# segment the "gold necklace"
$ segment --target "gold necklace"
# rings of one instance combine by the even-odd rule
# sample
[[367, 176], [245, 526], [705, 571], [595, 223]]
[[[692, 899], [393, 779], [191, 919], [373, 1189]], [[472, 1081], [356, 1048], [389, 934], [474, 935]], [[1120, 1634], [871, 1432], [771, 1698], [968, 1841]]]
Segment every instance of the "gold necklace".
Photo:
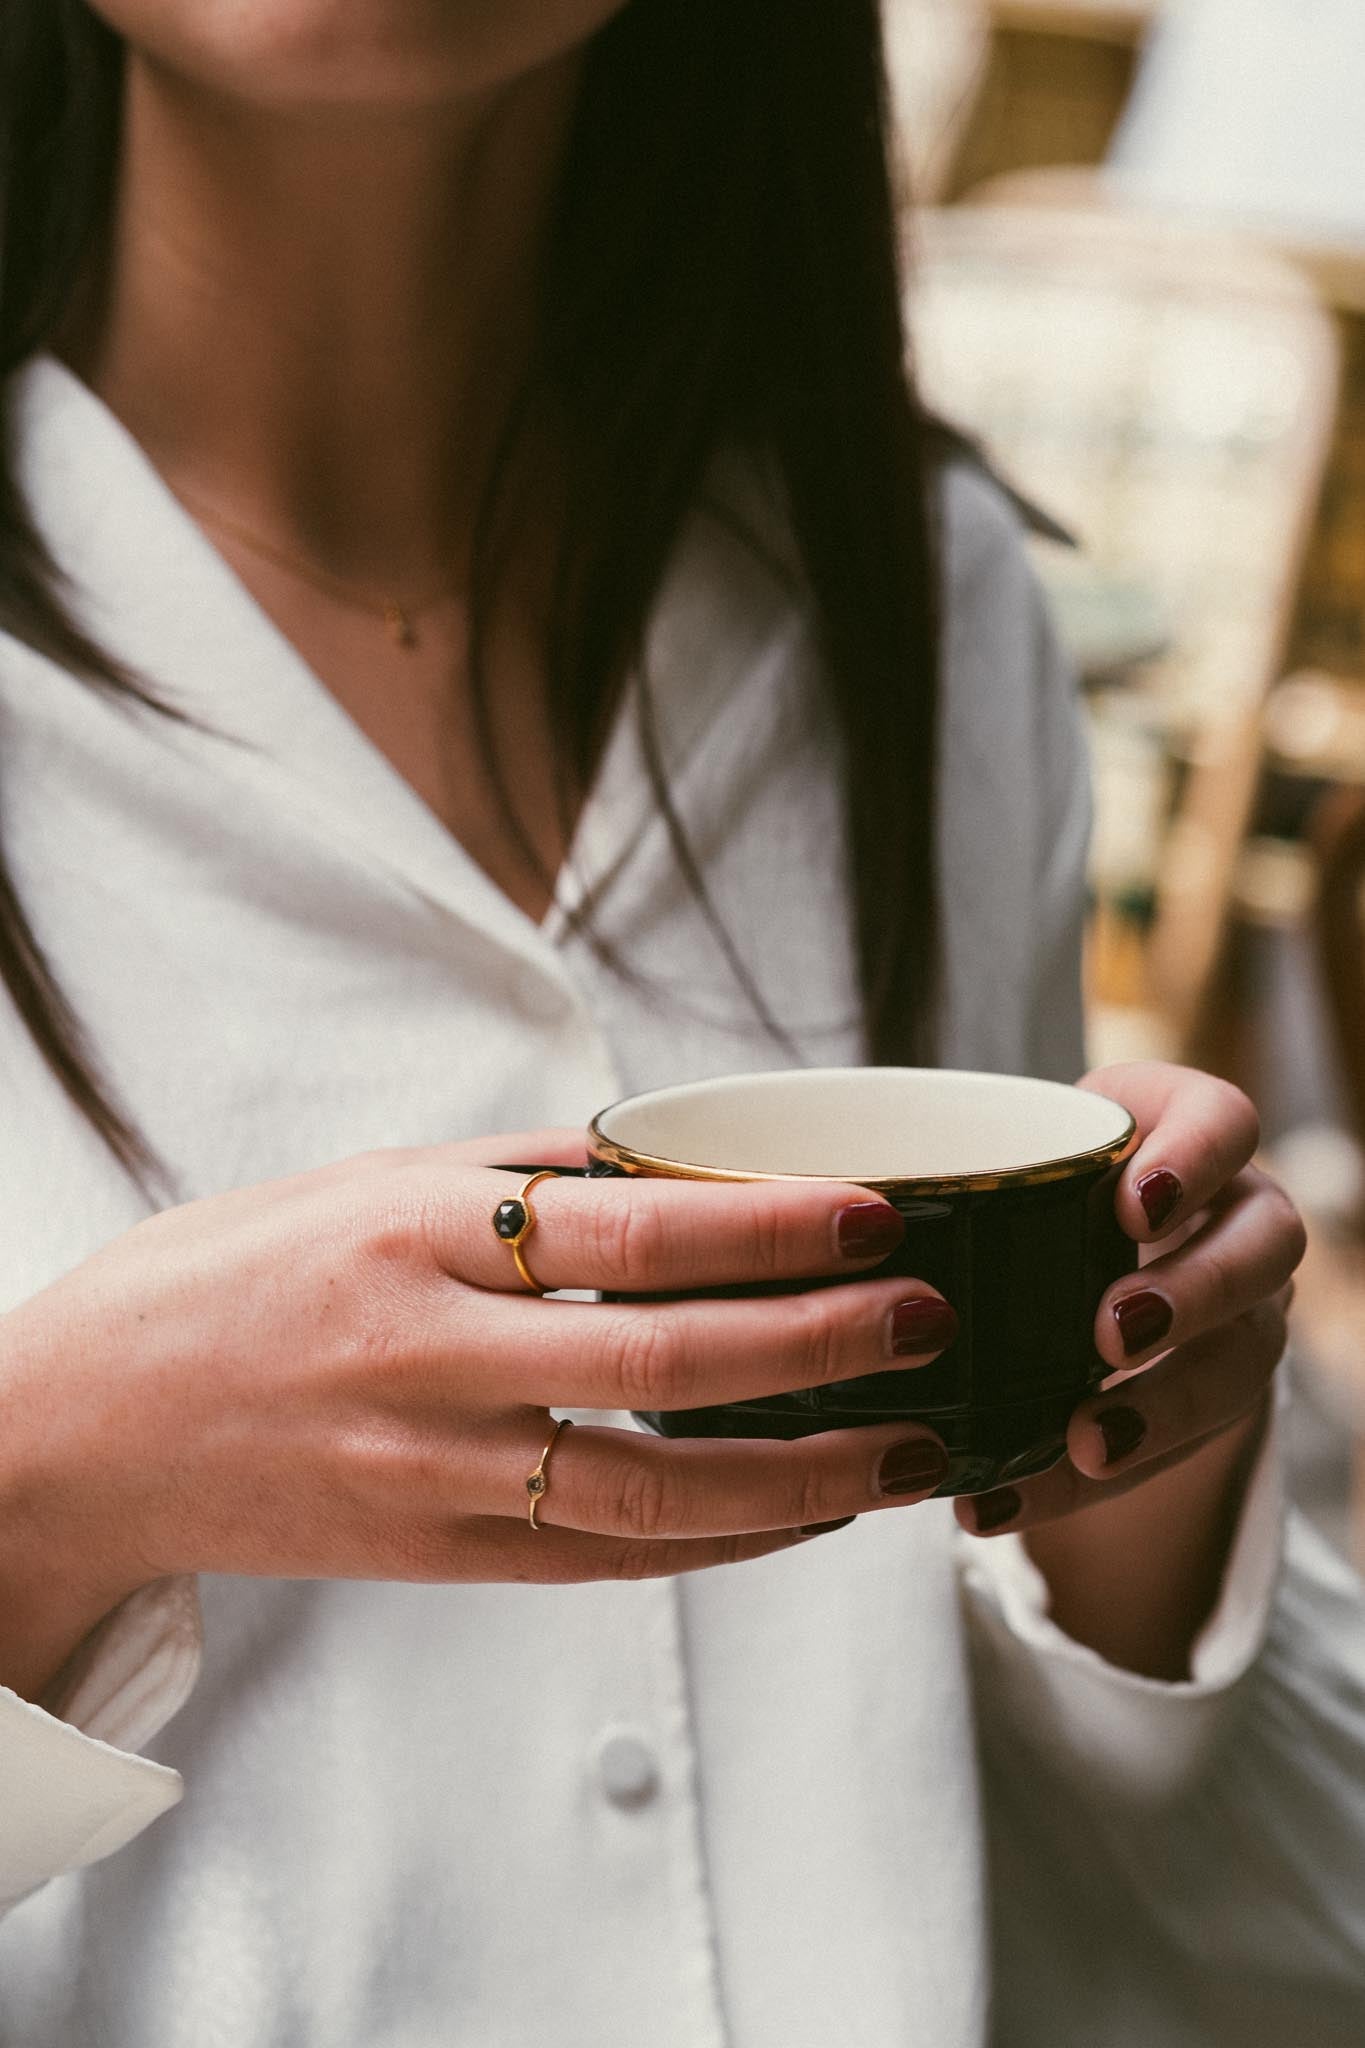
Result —
[[387, 594], [369, 593], [269, 541], [217, 509], [181, 490], [177, 493], [183, 503], [201, 522], [211, 525], [263, 559], [347, 605], [382, 620], [393, 644], [405, 650], [415, 649], [419, 644], [415, 621], [449, 593], [443, 588], [414, 603]]

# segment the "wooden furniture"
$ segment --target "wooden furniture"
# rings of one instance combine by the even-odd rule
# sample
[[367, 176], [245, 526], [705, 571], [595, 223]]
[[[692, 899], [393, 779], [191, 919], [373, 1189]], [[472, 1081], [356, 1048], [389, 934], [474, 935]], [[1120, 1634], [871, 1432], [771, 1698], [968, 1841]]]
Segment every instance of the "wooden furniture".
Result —
[[984, 179], [1029, 166], [1065, 162], [1092, 164], [1102, 160], [1128, 97], [1144, 33], [1156, 10], [1156, 0], [989, 0], [990, 46], [973, 113], [954, 165], [947, 196], [959, 196]]
[[[1313, 919], [1323, 986], [1334, 1037], [1338, 1063], [1357, 1142], [1365, 1154], [1365, 756], [1358, 761], [1360, 786], [1341, 785], [1327, 794], [1315, 814], [1311, 835], [1316, 861], [1317, 882], [1313, 902]], [[1360, 1360], [1361, 1388], [1365, 1397], [1365, 1345]]]
[[1267, 769], [1274, 776], [1309, 784], [1358, 785], [1365, 777], [1365, 684], [1360, 679], [1305, 669], [1288, 675], [1271, 693], [1261, 722]]
[[1160, 0], [990, 0], [991, 20], [996, 29], [1039, 35], [1070, 35], [1132, 46], [1140, 43], [1160, 11]]
[[1365, 6], [1355, 0], [1209, 0], [1184, 0], [1170, 7], [1145, 56], [1130, 111], [1102, 177], [1111, 198], [1169, 215], [1174, 209], [1254, 235], [1304, 267], [1337, 317], [1343, 356], [1343, 390], [1337, 444], [1305, 576], [1305, 612], [1296, 624], [1292, 659], [1345, 674], [1365, 674], [1365, 127], [1360, 118], [1360, 80], [1365, 68]]
[[985, 71], [989, 30], [987, 0], [882, 0], [887, 65], [907, 200], [922, 204], [939, 201], [953, 181], [957, 159]]
[[1327, 298], [1337, 324], [1342, 363], [1340, 406], [1330, 461], [1312, 532], [1290, 642], [1290, 660], [1297, 665], [1320, 667], [1339, 676], [1365, 680], [1365, 252], [1348, 252], [1301, 244], [1286, 250], [1303, 266]]
[[[1098, 799], [1094, 877], [1099, 908], [1094, 983], [1100, 1000], [1140, 1011], [1153, 1028], [1148, 1047], [1196, 1057], [1219, 962], [1233, 876], [1258, 782], [1260, 709], [1281, 669], [1294, 595], [1331, 438], [1337, 374], [1335, 338], [1309, 284], [1288, 265], [1232, 236], [1160, 225], [1120, 211], [985, 206], [939, 210], [912, 224], [911, 315], [920, 381], [931, 403], [981, 437], [1013, 481], [1074, 530], [1102, 570], [1148, 590], [1169, 622], [1169, 647], [1093, 700]], [[1065, 559], [1049, 573], [1075, 573]]]
[[[1309, 782], [1354, 781], [1365, 753], [1365, 247], [1330, 242], [1280, 230], [1254, 238], [1308, 278], [1335, 324], [1339, 357], [1338, 399], [1329, 456], [1308, 539], [1285, 649], [1286, 680], [1272, 692], [1263, 729], [1264, 767], [1270, 776]], [[994, 180], [972, 196], [989, 206], [1120, 210], [1158, 225], [1172, 216], [1126, 199], [1124, 181], [1107, 171], [1062, 166]], [[1255, 922], [1296, 922], [1311, 888], [1306, 847], [1284, 842], [1274, 850], [1278, 877], [1269, 893], [1263, 886], [1271, 871], [1255, 848], [1234, 880], [1234, 907]], [[1175, 225], [1189, 227], [1189, 217], [1176, 216]]]
[[1355, 761], [1356, 781], [1330, 790], [1317, 808], [1309, 835], [1314, 858], [1311, 916], [1323, 990], [1335, 1045], [1339, 1076], [1355, 1142], [1354, 1175], [1337, 1164], [1329, 1177], [1336, 1191], [1315, 1188], [1311, 1174], [1295, 1190], [1309, 1221], [1309, 1249], [1298, 1279], [1294, 1316], [1299, 1366], [1324, 1410], [1351, 1434], [1350, 1546], [1357, 1567], [1365, 1570], [1365, 752]]
[[[1338, 399], [1331, 450], [1310, 535], [1286, 653], [1288, 667], [1321, 669], [1339, 678], [1365, 678], [1365, 246], [1331, 241], [1289, 231], [1259, 229], [1253, 234], [1256, 247], [1270, 250], [1307, 277], [1335, 323], [1340, 362]], [[971, 193], [971, 201], [993, 207], [1076, 210], [1119, 209], [1151, 223], [1229, 233], [1236, 224], [1194, 220], [1127, 199], [1122, 177], [1109, 171], [1059, 165], [993, 179]]]
[[1159, 0], [882, 0], [889, 75], [906, 176], [906, 197], [918, 204], [936, 203], [960, 194], [983, 178], [1023, 166], [1067, 160], [1093, 164], [1103, 156], [1125, 102], [1143, 37]]

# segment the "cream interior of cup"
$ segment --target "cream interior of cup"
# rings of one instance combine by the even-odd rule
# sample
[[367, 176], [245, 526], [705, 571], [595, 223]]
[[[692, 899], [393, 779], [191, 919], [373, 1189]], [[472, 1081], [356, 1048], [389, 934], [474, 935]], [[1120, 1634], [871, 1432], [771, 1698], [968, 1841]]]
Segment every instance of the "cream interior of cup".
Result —
[[849, 1068], [742, 1075], [674, 1086], [627, 1099], [600, 1113], [592, 1127], [608, 1144], [647, 1159], [722, 1173], [820, 1176], [858, 1181], [1003, 1174], [1120, 1146], [1133, 1126], [1127, 1111], [1105, 1098], [1057, 1083], [1010, 1076], [908, 1068]]

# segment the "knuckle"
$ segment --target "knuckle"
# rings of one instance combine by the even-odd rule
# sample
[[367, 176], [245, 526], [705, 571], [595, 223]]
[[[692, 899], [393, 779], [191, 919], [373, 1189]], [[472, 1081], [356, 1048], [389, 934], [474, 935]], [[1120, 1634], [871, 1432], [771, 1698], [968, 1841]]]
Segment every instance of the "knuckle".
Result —
[[814, 1290], [791, 1297], [788, 1306], [791, 1326], [790, 1351], [795, 1369], [799, 1369], [801, 1377], [794, 1385], [822, 1385], [848, 1376], [849, 1364], [845, 1351], [845, 1314], [837, 1302], [838, 1288]]
[[735, 1248], [746, 1272], [759, 1281], [783, 1278], [788, 1262], [785, 1256], [787, 1234], [772, 1198], [766, 1191], [756, 1189], [752, 1192], [742, 1217], [735, 1224]]
[[1226, 1251], [1216, 1244], [1210, 1243], [1203, 1248], [1203, 1281], [1210, 1321], [1216, 1324], [1228, 1321], [1241, 1311], [1244, 1305], [1243, 1291], [1238, 1284], [1237, 1272]]
[[625, 1286], [646, 1292], [659, 1270], [664, 1235], [657, 1203], [652, 1192], [608, 1183], [588, 1217], [589, 1249], [602, 1273], [619, 1276]]
[[406, 1318], [396, 1311], [391, 1288], [362, 1277], [345, 1276], [323, 1290], [315, 1302], [308, 1339], [313, 1365], [320, 1378], [334, 1386], [363, 1387], [376, 1378], [386, 1379], [399, 1370], [408, 1358], [410, 1347]]
[[692, 1405], [691, 1390], [694, 1378], [685, 1349], [664, 1316], [643, 1311], [623, 1314], [618, 1321], [613, 1372], [623, 1408], [648, 1412]]
[[1285, 1190], [1276, 1183], [1270, 1181], [1269, 1186], [1273, 1192], [1279, 1224], [1284, 1240], [1284, 1261], [1287, 1274], [1292, 1274], [1300, 1264], [1308, 1248], [1308, 1239], [1306, 1225], [1298, 1209]]
[[655, 1457], [635, 1457], [613, 1463], [604, 1485], [603, 1516], [609, 1529], [628, 1539], [653, 1539], [677, 1533], [679, 1517], [676, 1489], [668, 1472]]
[[663, 1547], [644, 1540], [631, 1540], [622, 1544], [617, 1553], [613, 1576], [624, 1581], [638, 1581], [657, 1577], [667, 1573], [672, 1562]]
[[1194, 1140], [1191, 1150], [1192, 1175], [1185, 1183], [1185, 1202], [1194, 1210], [1226, 1186], [1225, 1148], [1220, 1131], [1210, 1124]]
[[1254, 1155], [1262, 1141], [1262, 1124], [1259, 1112], [1250, 1099], [1239, 1091], [1235, 1091], [1238, 1098], [1238, 1109], [1241, 1119], [1241, 1143], [1249, 1156]]
[[370, 1262], [379, 1266], [409, 1266], [416, 1252], [429, 1248], [436, 1240], [436, 1223], [433, 1201], [428, 1193], [402, 1192], [392, 1184], [380, 1200], [369, 1189], [365, 1190], [361, 1212], [354, 1218], [353, 1233], [357, 1250]]
[[1234, 1084], [1218, 1078], [1211, 1078], [1210, 1086], [1220, 1125], [1225, 1134], [1225, 1142], [1248, 1159], [1259, 1145], [1261, 1129], [1259, 1114], [1249, 1097]]
[[803, 1527], [828, 1521], [847, 1511], [846, 1488], [840, 1488], [837, 1478], [818, 1462], [810, 1462], [794, 1477], [792, 1498], [785, 1518], [793, 1527]]
[[334, 1335], [334, 1347], [341, 1369], [390, 1381], [421, 1365], [429, 1347], [429, 1301], [424, 1290], [405, 1285], [391, 1265], [366, 1269], [362, 1284], [346, 1289]]

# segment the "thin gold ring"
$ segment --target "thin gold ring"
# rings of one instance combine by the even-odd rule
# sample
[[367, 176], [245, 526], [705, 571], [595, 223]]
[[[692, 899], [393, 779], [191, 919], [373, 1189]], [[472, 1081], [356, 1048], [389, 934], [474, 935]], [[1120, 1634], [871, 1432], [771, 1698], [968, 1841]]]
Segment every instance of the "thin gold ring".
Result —
[[528, 1516], [531, 1529], [540, 1533], [537, 1517], [537, 1510], [547, 1491], [549, 1482], [548, 1466], [550, 1457], [561, 1432], [572, 1426], [572, 1421], [566, 1417], [555, 1422], [536, 1467], [526, 1478], [525, 1485], [529, 1503]]
[[493, 1213], [492, 1222], [496, 1236], [511, 1250], [519, 1274], [526, 1288], [539, 1298], [545, 1292], [528, 1268], [522, 1247], [535, 1228], [537, 1219], [529, 1198], [530, 1191], [543, 1181], [559, 1178], [554, 1169], [544, 1169], [534, 1173], [524, 1181], [516, 1196], [500, 1202]]

